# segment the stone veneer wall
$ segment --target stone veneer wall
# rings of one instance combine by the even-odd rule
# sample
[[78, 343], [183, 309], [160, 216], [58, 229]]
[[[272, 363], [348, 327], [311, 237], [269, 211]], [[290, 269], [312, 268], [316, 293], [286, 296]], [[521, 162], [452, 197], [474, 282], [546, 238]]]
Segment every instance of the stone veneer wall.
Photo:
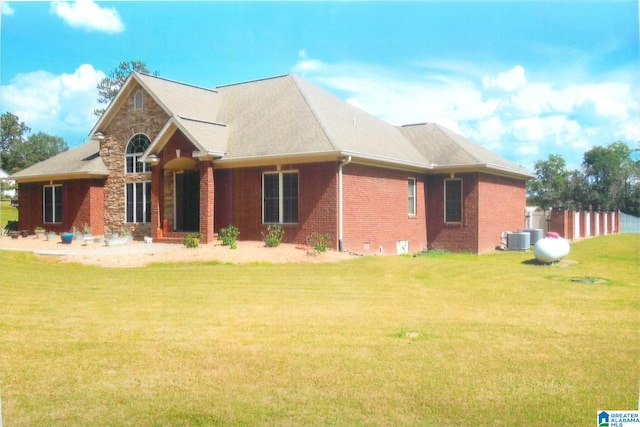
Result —
[[[125, 175], [125, 161], [126, 147], [130, 139], [138, 133], [143, 133], [152, 141], [170, 117], [139, 85], [135, 85], [129, 93], [125, 94], [123, 104], [105, 129], [97, 129], [106, 136], [100, 147], [100, 154], [105, 164], [109, 168], [110, 174], [105, 183], [104, 190], [104, 229], [120, 232], [127, 230], [136, 236], [151, 235], [150, 224], [127, 224], [125, 214], [125, 183], [151, 181], [151, 173], [131, 174]], [[133, 99], [138, 90], [143, 90], [143, 109], [134, 110]]]

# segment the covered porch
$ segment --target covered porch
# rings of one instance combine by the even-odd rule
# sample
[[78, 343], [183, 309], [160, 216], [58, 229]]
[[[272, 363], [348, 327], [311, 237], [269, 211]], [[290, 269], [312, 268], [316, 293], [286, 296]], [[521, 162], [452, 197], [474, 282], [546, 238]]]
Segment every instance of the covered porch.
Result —
[[217, 239], [214, 227], [214, 159], [221, 157], [221, 153], [214, 153], [204, 150], [187, 128], [183, 128], [180, 118], [168, 123], [144, 153], [142, 160], [152, 164], [151, 189], [151, 231], [156, 240], [178, 242], [187, 234], [197, 232], [201, 233], [203, 243], [209, 243]]

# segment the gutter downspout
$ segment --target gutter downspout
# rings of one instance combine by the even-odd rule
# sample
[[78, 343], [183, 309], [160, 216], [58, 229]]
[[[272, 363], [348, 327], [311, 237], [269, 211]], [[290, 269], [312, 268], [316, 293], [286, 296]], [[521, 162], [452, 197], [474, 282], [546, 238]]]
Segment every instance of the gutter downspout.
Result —
[[338, 223], [339, 228], [338, 232], [339, 236], [339, 252], [344, 252], [343, 231], [343, 175], [342, 171], [344, 166], [348, 165], [352, 160], [352, 156], [348, 156], [342, 158], [339, 164], [338, 177], [338, 187], [339, 195], [338, 193], [339, 211], [339, 225]]

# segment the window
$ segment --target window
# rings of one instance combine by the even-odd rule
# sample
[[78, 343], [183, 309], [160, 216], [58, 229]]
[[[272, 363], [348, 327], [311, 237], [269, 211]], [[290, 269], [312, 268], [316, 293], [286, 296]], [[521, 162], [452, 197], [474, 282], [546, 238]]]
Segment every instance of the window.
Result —
[[445, 192], [444, 196], [445, 202], [445, 222], [462, 222], [462, 179], [449, 179], [445, 181]]
[[126, 183], [126, 223], [147, 223], [151, 222], [151, 183], [149, 182]]
[[143, 108], [143, 95], [142, 91], [137, 91], [134, 96], [134, 108], [135, 110], [139, 110]]
[[126, 153], [126, 173], [128, 174], [135, 173], [150, 172], [151, 169], [150, 164], [138, 162], [141, 156], [150, 144], [149, 138], [143, 134], [137, 134], [132, 137], [127, 146]]
[[416, 216], [416, 182], [415, 178], [408, 178], [408, 215], [412, 216]]
[[51, 185], [49, 186], [44, 186], [43, 191], [43, 213], [44, 223], [52, 224], [55, 223], [62, 223], [62, 185]]
[[276, 173], [267, 173], [263, 174], [263, 223], [298, 223], [298, 172], [278, 172]]

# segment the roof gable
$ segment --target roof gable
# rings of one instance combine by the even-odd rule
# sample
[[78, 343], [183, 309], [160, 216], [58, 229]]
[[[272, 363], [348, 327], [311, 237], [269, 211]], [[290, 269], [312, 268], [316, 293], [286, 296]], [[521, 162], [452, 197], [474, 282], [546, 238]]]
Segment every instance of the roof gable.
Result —
[[175, 115], [195, 120], [207, 121], [216, 116], [220, 105], [220, 95], [214, 90], [207, 89], [137, 72], [132, 72], [110, 104], [91, 130], [90, 135], [107, 128], [109, 124], [113, 119], [137, 85], [141, 86], [144, 91], [166, 112], [169, 117]]

